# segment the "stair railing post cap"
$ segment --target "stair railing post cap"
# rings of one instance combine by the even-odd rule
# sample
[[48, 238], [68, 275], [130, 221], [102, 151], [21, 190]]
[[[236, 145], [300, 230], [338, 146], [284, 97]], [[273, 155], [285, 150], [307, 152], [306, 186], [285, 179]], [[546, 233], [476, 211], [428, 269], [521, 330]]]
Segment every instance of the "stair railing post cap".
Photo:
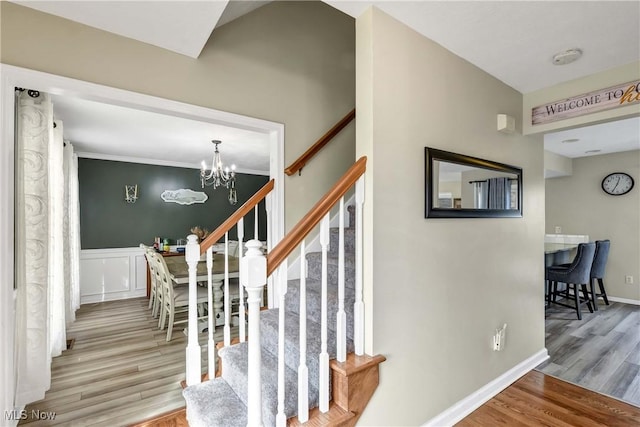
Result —
[[247, 251], [244, 257], [242, 258], [240, 267], [241, 271], [241, 281], [243, 286], [248, 289], [251, 288], [261, 288], [266, 284], [267, 270], [266, 258], [260, 249], [262, 244], [259, 240], [253, 239], [246, 242]]

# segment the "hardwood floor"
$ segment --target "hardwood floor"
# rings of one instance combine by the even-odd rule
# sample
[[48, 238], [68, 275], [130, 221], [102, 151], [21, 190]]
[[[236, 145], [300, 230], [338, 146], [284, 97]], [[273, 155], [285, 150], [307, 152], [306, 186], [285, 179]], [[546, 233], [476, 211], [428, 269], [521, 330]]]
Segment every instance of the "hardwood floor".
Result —
[[623, 427], [640, 425], [640, 409], [623, 402], [591, 391], [536, 371], [531, 371], [476, 410], [456, 425], [459, 427], [530, 426]]
[[550, 359], [536, 368], [537, 370], [597, 392], [608, 395], [640, 407], [640, 306], [611, 302], [609, 307], [599, 303], [599, 311], [593, 313], [583, 312], [583, 320], [577, 320], [575, 312], [570, 309], [559, 307], [549, 308], [546, 317], [546, 346], [550, 355]]
[[[27, 414], [55, 412], [55, 420], [38, 420], [30, 419], [19, 422], [30, 427], [54, 425], [83, 426], [125, 426], [155, 417], [184, 406], [180, 382], [185, 376], [185, 351], [187, 339], [182, 330], [186, 324], [175, 325], [172, 342], [165, 342], [166, 332], [157, 329], [157, 321], [151, 317], [147, 298], [132, 299], [84, 305], [78, 310], [76, 322], [68, 329], [67, 337], [75, 340], [73, 347], [54, 359], [52, 365], [52, 384], [44, 399], [26, 406]], [[200, 344], [203, 349], [202, 372], [206, 371], [206, 334], [200, 334]], [[222, 331], [219, 327], [215, 336], [216, 341], [221, 338]], [[237, 328], [231, 332], [237, 334]]]
[[[55, 412], [54, 420], [26, 420], [19, 423], [31, 426], [63, 425], [72, 426], [100, 425], [113, 427], [136, 424], [140, 427], [185, 427], [184, 403], [179, 382], [184, 379], [186, 338], [182, 332], [184, 324], [175, 326], [172, 342], [166, 343], [164, 331], [159, 331], [147, 308], [147, 298], [83, 305], [77, 314], [77, 321], [68, 329], [68, 338], [75, 340], [72, 349], [55, 358], [52, 365], [52, 385], [44, 399], [26, 407], [27, 414]], [[583, 321], [578, 321], [572, 311], [564, 308], [552, 308], [547, 314], [547, 345], [552, 359], [516, 382], [459, 423], [460, 426], [533, 425], [594, 426], [625, 426], [640, 425], [640, 409], [557, 379], [562, 378], [640, 406], [640, 307], [613, 303], [596, 313], [584, 313]], [[206, 367], [206, 336], [202, 334], [200, 343], [203, 348], [203, 372]], [[216, 341], [220, 340], [222, 331], [218, 327]]]

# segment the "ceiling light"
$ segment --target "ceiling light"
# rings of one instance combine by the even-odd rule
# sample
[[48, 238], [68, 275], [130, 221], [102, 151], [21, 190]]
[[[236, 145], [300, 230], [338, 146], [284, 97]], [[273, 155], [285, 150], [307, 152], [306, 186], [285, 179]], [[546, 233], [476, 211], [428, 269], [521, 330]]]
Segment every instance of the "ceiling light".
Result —
[[574, 143], [579, 141], [579, 139], [577, 138], [569, 138], [571, 139], [566, 139], [561, 141], [561, 143]]
[[229, 167], [224, 167], [221, 158], [218, 148], [218, 146], [222, 142], [218, 140], [211, 140], [215, 147], [210, 171], [207, 171], [204, 159], [201, 164], [200, 176], [202, 188], [209, 185], [213, 185], [214, 189], [220, 186], [223, 186], [229, 189], [228, 200], [231, 205], [235, 205], [237, 202], [237, 198], [235, 186], [235, 165], [232, 165], [230, 170]]
[[554, 65], [565, 65], [574, 62], [582, 56], [582, 50], [578, 48], [571, 48], [573, 49], [568, 49], [562, 52], [555, 54], [552, 61]]
[[601, 150], [597, 149], [593, 150], [589, 150], [585, 151], [585, 154], [590, 154], [597, 153], [601, 152]]

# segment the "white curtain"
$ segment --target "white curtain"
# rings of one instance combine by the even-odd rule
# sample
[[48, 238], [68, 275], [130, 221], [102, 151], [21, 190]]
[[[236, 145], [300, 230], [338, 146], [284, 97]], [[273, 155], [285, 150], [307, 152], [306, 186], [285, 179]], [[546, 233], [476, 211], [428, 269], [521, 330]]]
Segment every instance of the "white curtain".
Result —
[[65, 141], [63, 151], [64, 158], [63, 160], [65, 189], [64, 208], [64, 231], [67, 244], [64, 245], [64, 250], [65, 304], [66, 310], [65, 317], [67, 326], [75, 321], [75, 312], [80, 306], [80, 278], [79, 274], [80, 242], [80, 221], [79, 198], [78, 165], [78, 158], [74, 151], [73, 146], [69, 141]]
[[48, 244], [49, 248], [49, 276], [48, 280], [49, 298], [49, 321], [50, 355], [54, 357], [60, 355], [66, 347], [65, 296], [65, 283], [63, 259], [65, 242], [63, 233], [64, 197], [63, 148], [62, 127], [61, 122], [54, 122], [53, 137], [49, 143], [49, 156], [48, 160], [49, 168], [49, 218], [50, 224]]
[[[77, 169], [69, 169], [69, 185], [65, 183], [65, 169], [61, 122], [54, 127], [52, 104], [47, 94], [24, 90], [17, 95], [16, 140], [16, 225], [15, 244], [17, 297], [16, 314], [16, 406], [26, 404], [43, 398], [50, 385], [51, 373], [50, 369], [52, 357], [59, 355], [66, 347], [66, 332], [67, 314], [75, 311], [79, 297], [73, 287], [80, 287], [69, 278], [78, 274], [70, 271], [80, 260], [70, 261], [73, 256], [79, 255], [77, 218]], [[73, 193], [76, 198], [76, 203], [65, 202]]]
[[479, 209], [485, 209], [488, 207], [487, 202], [488, 202], [487, 183], [486, 181], [473, 181], [474, 191], [474, 208]]

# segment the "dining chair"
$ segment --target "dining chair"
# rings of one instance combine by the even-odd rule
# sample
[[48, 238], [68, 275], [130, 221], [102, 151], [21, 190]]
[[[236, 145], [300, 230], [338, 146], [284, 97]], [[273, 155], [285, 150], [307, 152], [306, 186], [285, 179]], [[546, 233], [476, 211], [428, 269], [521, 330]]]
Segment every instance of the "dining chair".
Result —
[[[590, 243], [579, 243], [574, 260], [570, 264], [550, 266], [546, 268], [546, 278], [549, 282], [550, 295], [548, 296], [549, 300], [549, 304], [553, 303], [575, 309], [579, 320], [582, 320], [581, 305], [586, 303], [590, 312], [593, 312], [591, 301], [586, 284], [590, 284], [590, 278], [591, 270], [594, 259], [596, 244], [592, 242]], [[573, 300], [573, 305], [557, 301], [557, 296], [563, 296], [566, 301]], [[563, 290], [558, 289], [558, 283], [565, 283], [567, 287]], [[582, 291], [583, 297], [578, 294]]]
[[152, 247], [142, 244], [139, 245], [144, 251], [145, 258], [149, 269], [150, 287], [149, 303], [148, 308], [152, 310], [152, 317], [156, 318], [158, 314], [159, 302], [157, 281], [156, 268], [156, 263], [153, 257], [156, 251]]
[[[155, 255], [159, 284], [162, 288], [162, 299], [160, 312], [159, 327], [162, 331], [167, 326], [166, 342], [170, 341], [172, 337], [173, 325], [180, 323], [188, 322], [188, 319], [175, 321], [175, 313], [187, 312], [189, 307], [189, 285], [179, 285], [175, 286], [166, 263], [163, 257], [159, 253]], [[196, 286], [199, 319], [205, 319], [205, 306], [208, 300], [207, 288]]]
[[[595, 246], [596, 244], [594, 259], [590, 274], [590, 293], [593, 305], [596, 312], [598, 309], [598, 298], [602, 298], [605, 304], [609, 306], [609, 303], [603, 280], [610, 247], [610, 240], [599, 240], [595, 241]], [[594, 282], [598, 282], [599, 292], [596, 292], [596, 287]]]

